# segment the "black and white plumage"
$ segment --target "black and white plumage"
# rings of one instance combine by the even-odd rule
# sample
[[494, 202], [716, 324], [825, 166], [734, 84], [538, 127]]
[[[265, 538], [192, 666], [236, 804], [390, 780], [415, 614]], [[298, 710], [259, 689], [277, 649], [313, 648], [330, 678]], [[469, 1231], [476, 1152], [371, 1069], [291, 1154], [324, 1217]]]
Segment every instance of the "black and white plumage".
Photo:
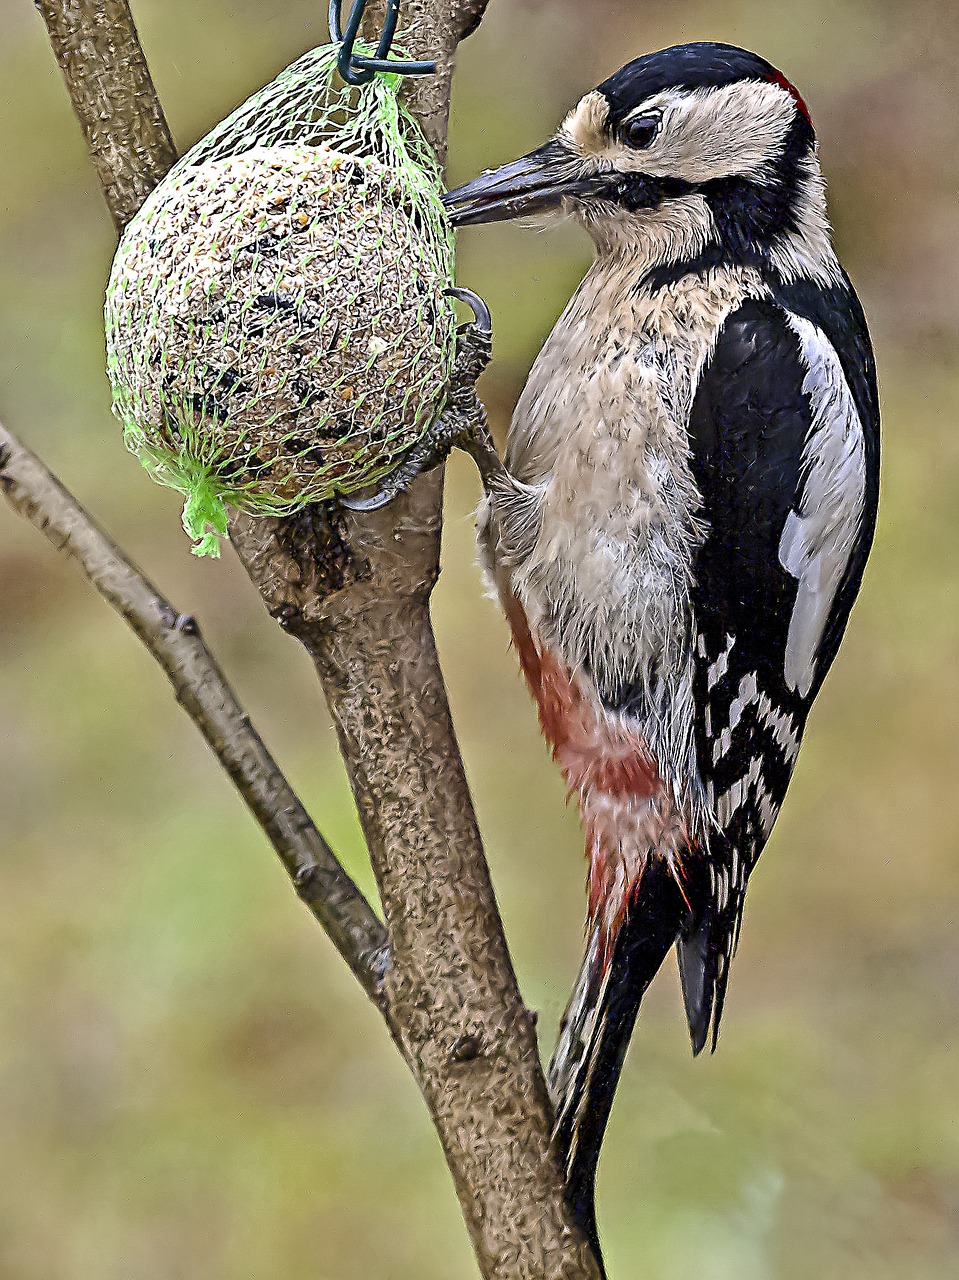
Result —
[[[698, 387], [689, 422], [693, 470], [709, 516], [709, 530], [697, 557], [692, 603], [696, 632], [697, 755], [719, 830], [709, 842], [710, 898], [691, 935], [679, 943], [680, 966], [694, 1048], [703, 1048], [711, 1026], [714, 1046], [748, 878], [777, 817], [794, 767], [808, 711], [833, 659], [861, 579], [875, 518], [877, 495], [877, 401], [871, 379], [854, 376], [870, 369], [866, 348], [849, 345], [826, 311], [820, 314], [835, 336], [779, 299], [747, 301], [726, 320]], [[854, 316], [859, 308], [848, 285], [843, 314]]]
[[832, 249], [813, 128], [804, 101], [781, 73], [753, 54], [724, 45], [688, 45], [637, 59], [583, 98], [546, 146], [449, 194], [454, 220], [472, 223], [560, 207], [578, 217], [596, 242], [596, 260], [538, 357], [514, 415], [505, 459], [509, 477], [493, 484], [479, 515], [483, 562], [502, 599], [545, 734], [581, 807], [591, 861], [586, 953], [550, 1070], [558, 1152], [566, 1164], [570, 1205], [595, 1244], [593, 1182], [603, 1132], [640, 1000], [667, 953], [676, 944], [693, 1049], [715, 1046], [748, 880], [782, 806], [810, 709], [838, 648], [871, 545], [878, 499], [878, 402], [872, 354], [862, 308]]

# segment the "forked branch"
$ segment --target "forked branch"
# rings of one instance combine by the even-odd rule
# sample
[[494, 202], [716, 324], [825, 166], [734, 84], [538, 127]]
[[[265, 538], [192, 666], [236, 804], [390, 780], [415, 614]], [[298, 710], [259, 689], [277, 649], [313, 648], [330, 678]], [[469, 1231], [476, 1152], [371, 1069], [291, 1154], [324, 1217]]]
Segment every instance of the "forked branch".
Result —
[[[319, 505], [285, 521], [238, 516], [230, 527], [233, 544], [272, 615], [307, 648], [317, 668], [333, 715], [384, 906], [390, 958], [380, 1004], [391, 1032], [419, 1084], [443, 1146], [485, 1280], [598, 1280], [598, 1264], [565, 1213], [561, 1171], [550, 1153], [551, 1118], [533, 1024], [517, 988], [453, 727], [429, 617], [429, 598], [439, 567], [442, 475], [431, 472], [382, 512], [344, 516]], [[173, 160], [172, 146], [125, 0], [38, 0], [115, 222], [121, 228]], [[445, 148], [452, 63], [458, 41], [479, 23], [486, 0], [404, 0], [402, 42], [414, 57], [436, 58], [439, 72], [408, 85], [407, 101], [442, 160]], [[382, 2], [370, 5], [370, 21], [382, 20]], [[350, 898], [351, 920], [369, 921]], [[263, 819], [271, 822], [268, 792]]]

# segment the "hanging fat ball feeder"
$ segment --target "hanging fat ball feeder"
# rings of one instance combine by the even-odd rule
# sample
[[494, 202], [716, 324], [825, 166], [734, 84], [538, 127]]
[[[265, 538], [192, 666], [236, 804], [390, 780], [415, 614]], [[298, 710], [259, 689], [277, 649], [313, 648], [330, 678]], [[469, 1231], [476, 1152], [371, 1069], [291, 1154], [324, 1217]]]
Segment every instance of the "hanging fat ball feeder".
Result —
[[[198, 555], [215, 555], [227, 525], [227, 505], [255, 514], [281, 514], [380, 482], [425, 441], [445, 401], [457, 350], [452, 299], [452, 235], [441, 204], [439, 175], [431, 148], [397, 98], [398, 76], [373, 74], [385, 65], [429, 71], [431, 64], [388, 63], [353, 52], [354, 29], [346, 58], [342, 46], [326, 46], [306, 54], [229, 116], [180, 160], [128, 225], [113, 264], [106, 300], [107, 363], [126, 442], [155, 479], [185, 494], [183, 521]], [[338, 58], [352, 78], [368, 82], [334, 87]]]

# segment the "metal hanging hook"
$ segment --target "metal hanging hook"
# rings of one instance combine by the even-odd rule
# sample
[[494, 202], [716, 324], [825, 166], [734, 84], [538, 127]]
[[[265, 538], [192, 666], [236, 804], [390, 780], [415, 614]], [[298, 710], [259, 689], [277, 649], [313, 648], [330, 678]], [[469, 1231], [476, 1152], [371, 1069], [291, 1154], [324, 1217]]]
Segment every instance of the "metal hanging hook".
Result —
[[352, 85], [364, 85], [369, 83], [378, 71], [401, 75], [419, 75], [436, 73], [436, 61], [409, 61], [388, 59], [399, 16], [400, 0], [388, 0], [384, 24], [375, 55], [371, 57], [355, 54], [354, 47], [368, 0], [354, 0], [345, 27], [342, 22], [342, 0], [330, 0], [329, 13], [329, 28], [331, 41], [340, 45], [337, 63], [342, 80]]

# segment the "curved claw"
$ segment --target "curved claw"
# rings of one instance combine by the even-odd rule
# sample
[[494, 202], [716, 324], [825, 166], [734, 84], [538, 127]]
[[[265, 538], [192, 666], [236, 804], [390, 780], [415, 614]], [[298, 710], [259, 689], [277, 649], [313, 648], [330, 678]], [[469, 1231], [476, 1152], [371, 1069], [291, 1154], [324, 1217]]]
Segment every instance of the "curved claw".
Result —
[[492, 319], [490, 311], [484, 300], [473, 291], [462, 287], [450, 287], [443, 291], [447, 296], [451, 296], [465, 303], [471, 307], [475, 316], [475, 325], [480, 332], [488, 336], [492, 336]]

